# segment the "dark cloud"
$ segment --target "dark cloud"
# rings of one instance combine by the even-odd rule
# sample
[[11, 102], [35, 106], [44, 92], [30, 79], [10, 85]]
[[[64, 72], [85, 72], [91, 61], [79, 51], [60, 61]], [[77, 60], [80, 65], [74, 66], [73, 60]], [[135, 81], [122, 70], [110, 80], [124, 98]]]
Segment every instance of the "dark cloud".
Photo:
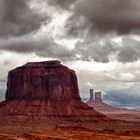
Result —
[[65, 9], [69, 9], [70, 7], [76, 0], [49, 0], [48, 3], [49, 4], [55, 6], [60, 6], [60, 7]]
[[75, 8], [75, 12], [80, 15], [82, 15], [89, 20], [92, 25], [92, 27], [99, 30], [103, 32], [110, 31], [116, 31], [119, 33], [127, 33], [134, 29], [139, 29], [140, 27], [140, 4], [139, 0], [98, 0], [77, 0]]
[[53, 58], [57, 58], [62, 60], [65, 61], [69, 60], [69, 61], [73, 59], [73, 50], [69, 50], [69, 49], [63, 46], [57, 44], [53, 39], [54, 38], [46, 38], [43, 40], [44, 39], [40, 40], [34, 40], [32, 39], [28, 40], [22, 39], [7, 41], [7, 42], [0, 45], [0, 50], [10, 51], [12, 52], [23, 53], [27, 54], [28, 53], [34, 53], [39, 56], [44, 57]]
[[84, 37], [86, 33], [85, 32], [89, 30], [89, 25], [90, 25], [88, 21], [84, 18], [81, 16], [77, 15], [73, 14], [75, 15], [70, 16], [66, 22], [65, 27], [65, 31], [68, 36], [77, 37]]
[[0, 35], [1, 37], [18, 36], [24, 35], [35, 31], [39, 29], [42, 23], [42, 22], [47, 20], [47, 18], [42, 15], [39, 14], [34, 11], [30, 8], [29, 3], [31, 1], [25, 0], [13, 0], [15, 1], [9, 0], [1, 0], [0, 3]]

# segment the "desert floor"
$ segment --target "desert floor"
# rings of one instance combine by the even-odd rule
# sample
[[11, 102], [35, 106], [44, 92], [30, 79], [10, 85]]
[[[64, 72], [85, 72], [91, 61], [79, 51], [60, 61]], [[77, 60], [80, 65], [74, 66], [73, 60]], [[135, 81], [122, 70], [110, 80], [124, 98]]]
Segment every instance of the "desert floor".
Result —
[[48, 124], [41, 125], [37, 124], [29, 124], [28, 126], [23, 124], [16, 124], [15, 122], [12, 124], [8, 125], [7, 126], [5, 122], [2, 126], [0, 123], [0, 140], [140, 140], [140, 124], [138, 123], [115, 122], [107, 123], [99, 123], [85, 122], [87, 123], [82, 122], [78, 123], [74, 122], [73, 123], [69, 122], [58, 122], [52, 123], [52, 121], [48, 122]]
[[140, 131], [124, 131], [106, 130], [92, 130], [84, 128], [72, 127], [57, 127], [52, 129], [41, 131], [40, 133], [39, 131], [37, 132], [24, 133], [12, 134], [0, 133], [0, 140], [140, 140]]

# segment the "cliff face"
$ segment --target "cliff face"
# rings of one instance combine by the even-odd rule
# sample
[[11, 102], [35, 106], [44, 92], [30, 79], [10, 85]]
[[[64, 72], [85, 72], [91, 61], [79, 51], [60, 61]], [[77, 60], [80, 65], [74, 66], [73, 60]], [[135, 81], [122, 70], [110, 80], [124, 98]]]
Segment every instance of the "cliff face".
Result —
[[[77, 78], [75, 72], [63, 65], [58, 61], [48, 61], [44, 62], [36, 62], [28, 63], [22, 66], [17, 68], [10, 71], [8, 75], [8, 79], [6, 95], [6, 100], [0, 103], [0, 116], [4, 116], [13, 117], [17, 116], [21, 116], [19, 120], [23, 120], [25, 117], [35, 116], [39, 116], [41, 119], [43, 116], [51, 118], [63, 118], [64, 120], [77, 121], [81, 120], [82, 121], [86, 120], [97, 121], [103, 121], [110, 120], [104, 115], [95, 111], [90, 107], [81, 101], [79, 93]], [[2, 118], [0, 117], [0, 122]], [[33, 119], [28, 119], [31, 120]]]
[[45, 62], [42, 62], [28, 63], [9, 72], [8, 79], [7, 90], [6, 95], [6, 99], [44, 99], [67, 100], [71, 99], [80, 100], [79, 92], [78, 87], [76, 75], [74, 71], [69, 69], [58, 61], [49, 61]]

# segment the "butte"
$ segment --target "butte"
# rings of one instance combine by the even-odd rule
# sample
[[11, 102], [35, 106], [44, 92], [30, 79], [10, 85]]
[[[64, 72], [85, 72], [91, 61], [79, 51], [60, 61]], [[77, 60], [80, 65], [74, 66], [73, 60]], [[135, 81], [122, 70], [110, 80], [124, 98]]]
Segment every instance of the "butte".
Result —
[[28, 118], [47, 118], [51, 119], [56, 120], [62, 119], [66, 121], [70, 121], [74, 122], [79, 121], [91, 121], [95, 122], [110, 121], [106, 116], [96, 111], [91, 107], [90, 107], [82, 101], [79, 92], [78, 84], [76, 75], [74, 71], [63, 65], [62, 65], [60, 61], [46, 61], [44, 62], [30, 62], [22, 66], [16, 68], [10, 71], [8, 75], [7, 90], [6, 89], [5, 101], [0, 103], [0, 119], [8, 117], [9, 121], [13, 118], [16, 118], [16, 121], [21, 121]]

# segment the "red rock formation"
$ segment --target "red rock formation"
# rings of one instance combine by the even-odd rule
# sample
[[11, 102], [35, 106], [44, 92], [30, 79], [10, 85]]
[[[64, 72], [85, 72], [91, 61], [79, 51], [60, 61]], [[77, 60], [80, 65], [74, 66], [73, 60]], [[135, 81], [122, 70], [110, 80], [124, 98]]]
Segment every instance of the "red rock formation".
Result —
[[101, 91], [99, 92], [95, 92], [95, 102], [102, 102]]
[[77, 78], [75, 72], [63, 65], [58, 61], [48, 61], [44, 62], [36, 62], [28, 63], [9, 72], [8, 77], [7, 89], [6, 96], [6, 101], [0, 103], [0, 115], [11, 115], [13, 116], [18, 115], [25, 116], [23, 115], [30, 116], [43, 116], [60, 117], [74, 121], [79, 120], [92, 120], [97, 121], [106, 120], [110, 120], [105, 116], [95, 111], [90, 107], [81, 101], [78, 87]]
[[65, 66], [64, 66], [58, 61], [47, 61], [49, 62], [44, 62], [28, 63], [9, 72], [8, 79], [7, 90], [6, 95], [6, 99], [54, 99], [59, 100], [80, 99], [76, 76], [74, 71], [69, 69]]

